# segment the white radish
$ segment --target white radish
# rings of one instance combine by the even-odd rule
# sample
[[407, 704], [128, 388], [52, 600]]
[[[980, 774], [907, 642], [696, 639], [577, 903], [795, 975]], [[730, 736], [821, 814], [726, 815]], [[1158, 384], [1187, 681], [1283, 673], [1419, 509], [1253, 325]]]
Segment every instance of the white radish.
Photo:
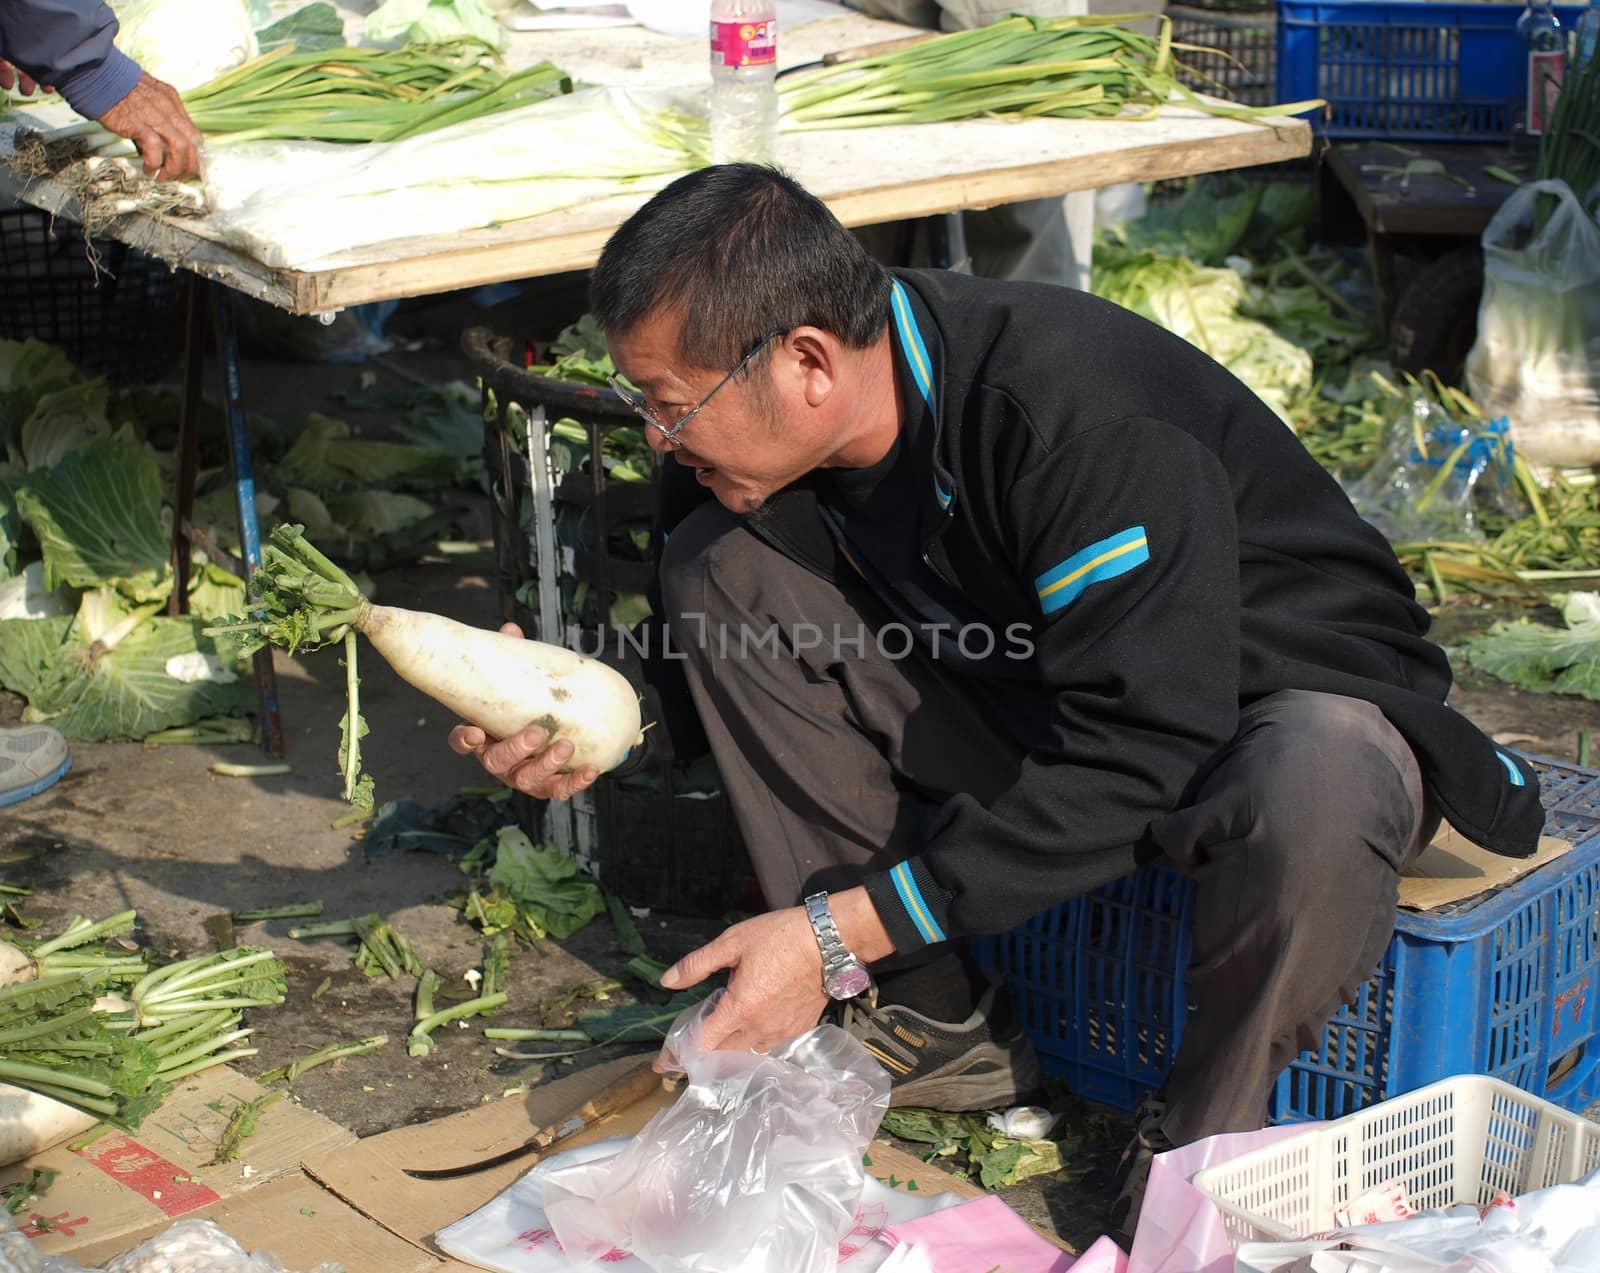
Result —
[[[99, 1116], [45, 1096], [10, 1084], [0, 1083], [0, 1167], [18, 1162], [88, 1130], [100, 1121]], [[0, 941], [0, 985], [19, 984], [37, 979], [38, 969], [32, 958], [10, 942]]]
[[626, 677], [606, 665], [565, 648], [472, 627], [438, 615], [365, 603], [353, 623], [403, 679], [495, 738], [506, 738], [537, 724], [554, 737], [566, 739], [575, 747], [566, 772], [592, 765], [603, 772], [616, 766], [642, 738], [639, 698]]
[[15, 984], [35, 979], [37, 975], [37, 968], [31, 957], [10, 942], [0, 941], [0, 986]]
[[0, 1083], [0, 1167], [18, 1162], [86, 1131], [101, 1121], [99, 1116], [16, 1086]]
[[14, 1087], [9, 1083], [0, 1083], [0, 1167], [10, 1166], [86, 1131], [101, 1121], [100, 1117], [21, 1087]]

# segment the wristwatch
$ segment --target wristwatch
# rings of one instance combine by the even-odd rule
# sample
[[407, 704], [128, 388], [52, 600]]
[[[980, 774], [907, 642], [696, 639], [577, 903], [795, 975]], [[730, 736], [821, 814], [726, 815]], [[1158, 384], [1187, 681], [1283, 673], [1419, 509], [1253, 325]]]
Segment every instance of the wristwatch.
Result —
[[823, 987], [827, 995], [834, 1000], [851, 999], [862, 993], [872, 984], [869, 972], [844, 944], [831, 914], [827, 892], [820, 892], [804, 898], [804, 906], [822, 956]]

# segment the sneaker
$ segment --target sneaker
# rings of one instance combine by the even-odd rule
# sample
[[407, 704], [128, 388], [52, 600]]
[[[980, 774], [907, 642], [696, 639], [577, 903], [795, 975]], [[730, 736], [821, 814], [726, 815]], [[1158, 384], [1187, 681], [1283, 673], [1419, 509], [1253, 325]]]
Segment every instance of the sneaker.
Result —
[[45, 725], [0, 727], [0, 807], [24, 800], [49, 788], [70, 769], [71, 760], [65, 739], [56, 729]]
[[1166, 1102], [1157, 1096], [1147, 1095], [1135, 1112], [1136, 1132], [1121, 1156], [1114, 1176], [1118, 1191], [1108, 1216], [1108, 1230], [1112, 1239], [1126, 1251], [1131, 1252], [1154, 1157], [1173, 1148], [1173, 1144], [1160, 1127], [1166, 1113]]
[[934, 1021], [904, 1006], [877, 1005], [875, 989], [858, 999], [839, 1002], [839, 1025], [859, 1040], [891, 1076], [890, 1105], [928, 1108], [948, 1112], [1002, 1108], [1017, 1105], [1042, 1085], [1043, 1075], [1031, 1043], [1013, 1019], [1000, 985], [992, 983], [967, 1020], [958, 1024]]

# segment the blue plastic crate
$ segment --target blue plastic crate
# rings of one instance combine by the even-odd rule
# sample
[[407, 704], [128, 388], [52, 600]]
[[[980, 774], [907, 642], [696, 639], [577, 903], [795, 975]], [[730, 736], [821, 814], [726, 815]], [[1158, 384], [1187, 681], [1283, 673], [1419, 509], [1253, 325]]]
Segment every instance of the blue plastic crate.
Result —
[[[1357, 998], [1330, 1022], [1319, 1045], [1301, 1054], [1280, 1076], [1270, 1107], [1274, 1123], [1334, 1118], [1456, 1073], [1487, 1073], [1571, 1109], [1600, 1098], [1600, 1049], [1595, 1040], [1600, 999], [1600, 772], [1531, 757], [1540, 777], [1549, 833], [1580, 841], [1571, 852], [1479, 903], [1424, 915], [1401, 911], [1388, 952]], [[1127, 1109], [1161, 1085], [1176, 1053], [1190, 1007], [1183, 973], [1188, 963], [1192, 883], [1169, 869], [1152, 867], [1035, 917], [1010, 933], [974, 944], [980, 963], [1005, 970], [1021, 1017], [1047, 1071], [1061, 1076], [1081, 1096]]]
[[[1278, 0], [1276, 86], [1279, 103], [1321, 98], [1329, 103], [1328, 117], [1314, 116], [1319, 131], [1332, 138], [1399, 138], [1498, 142], [1507, 140], [1515, 126], [1527, 86], [1526, 53], [1514, 30], [1522, 4], [1435, 3], [1430, 0]], [[1583, 7], [1557, 6], [1555, 11], [1565, 29], [1575, 24]]]

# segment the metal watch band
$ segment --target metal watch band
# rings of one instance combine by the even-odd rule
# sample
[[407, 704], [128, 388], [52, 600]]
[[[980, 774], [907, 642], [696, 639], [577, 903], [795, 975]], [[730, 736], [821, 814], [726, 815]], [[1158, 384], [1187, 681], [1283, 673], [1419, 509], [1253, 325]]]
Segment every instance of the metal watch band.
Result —
[[870, 975], [863, 964], [845, 945], [832, 916], [827, 892], [820, 892], [804, 898], [804, 906], [821, 953], [824, 989], [833, 999], [850, 998], [866, 989], [870, 982]]

